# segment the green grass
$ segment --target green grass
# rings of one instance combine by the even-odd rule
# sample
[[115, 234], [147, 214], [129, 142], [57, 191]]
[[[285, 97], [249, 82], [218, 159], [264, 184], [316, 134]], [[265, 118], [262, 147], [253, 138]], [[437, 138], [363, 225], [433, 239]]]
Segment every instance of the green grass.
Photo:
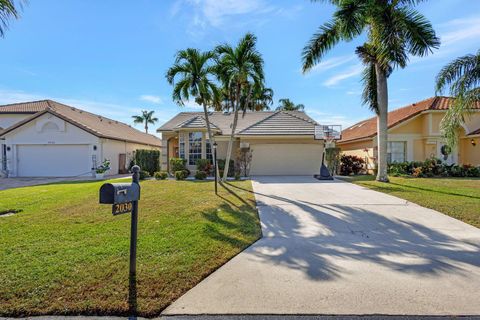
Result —
[[346, 180], [372, 189], [399, 197], [428, 208], [433, 209], [480, 228], [480, 179], [476, 178], [419, 178], [397, 177], [390, 177], [391, 183], [383, 183], [375, 181], [373, 176], [358, 176], [356, 177], [348, 177]]
[[[75, 182], [45, 185], [0, 191], [0, 210], [18, 209], [23, 210], [12, 216], [0, 218], [0, 316], [19, 316], [49, 314], [79, 314], [126, 315], [127, 311], [130, 215], [111, 216], [111, 205], [98, 205], [98, 192], [101, 182]], [[231, 183], [239, 187], [230, 192], [220, 187], [219, 197], [214, 195], [212, 182], [166, 181], [146, 181], [141, 183], [142, 189], [139, 214], [137, 270], [138, 288], [138, 311], [141, 316], [155, 316], [170, 303], [260, 237], [261, 231], [249, 180]]]

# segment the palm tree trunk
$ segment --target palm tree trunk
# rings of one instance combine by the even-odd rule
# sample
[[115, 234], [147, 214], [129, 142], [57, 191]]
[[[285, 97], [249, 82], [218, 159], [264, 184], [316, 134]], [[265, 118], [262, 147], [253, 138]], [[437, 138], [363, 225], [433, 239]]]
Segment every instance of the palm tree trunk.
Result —
[[377, 174], [376, 181], [389, 182], [387, 171], [387, 155], [388, 133], [388, 90], [386, 73], [378, 63], [375, 66], [377, 85], [377, 101], [378, 105], [377, 128], [377, 140], [378, 138], [377, 146], [378, 150], [377, 161]]
[[203, 103], [204, 114], [207, 128], [207, 132], [211, 150], [212, 154], [213, 164], [215, 166], [215, 170], [217, 170], [217, 177], [218, 175], [218, 169], [216, 163], [215, 153], [213, 150], [213, 146], [214, 142], [211, 130], [208, 112], [208, 108], [206, 104], [207, 103]]
[[148, 125], [149, 124], [145, 123], [145, 131], [148, 135]]
[[237, 126], [238, 116], [239, 107], [240, 101], [240, 93], [241, 91], [240, 84], [237, 85], [236, 94], [236, 101], [234, 107], [234, 120], [232, 125], [232, 129], [228, 146], [227, 151], [226, 159], [225, 162], [224, 173], [222, 179], [224, 182], [227, 180], [229, 167], [233, 145], [235, 131]]

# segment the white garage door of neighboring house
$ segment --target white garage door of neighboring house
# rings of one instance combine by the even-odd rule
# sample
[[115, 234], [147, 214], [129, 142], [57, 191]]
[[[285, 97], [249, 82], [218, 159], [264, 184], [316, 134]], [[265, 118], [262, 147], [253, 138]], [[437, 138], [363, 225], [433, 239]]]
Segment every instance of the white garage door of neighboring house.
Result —
[[30, 177], [67, 177], [76, 176], [87, 173], [91, 170], [91, 161], [89, 155], [89, 149], [88, 145], [17, 145], [17, 159], [18, 167], [17, 176]]
[[323, 146], [316, 144], [257, 144], [251, 145], [252, 155], [252, 160], [250, 174], [253, 175], [312, 175], [318, 173], [320, 168]]

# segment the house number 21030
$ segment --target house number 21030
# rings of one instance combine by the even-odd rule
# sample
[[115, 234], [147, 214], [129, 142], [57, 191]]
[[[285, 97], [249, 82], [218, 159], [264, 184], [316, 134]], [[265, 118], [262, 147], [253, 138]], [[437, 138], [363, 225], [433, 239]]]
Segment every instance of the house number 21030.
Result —
[[124, 203], [114, 204], [112, 207], [112, 214], [115, 215], [132, 212], [133, 205], [132, 202], [127, 202], [129, 203]]

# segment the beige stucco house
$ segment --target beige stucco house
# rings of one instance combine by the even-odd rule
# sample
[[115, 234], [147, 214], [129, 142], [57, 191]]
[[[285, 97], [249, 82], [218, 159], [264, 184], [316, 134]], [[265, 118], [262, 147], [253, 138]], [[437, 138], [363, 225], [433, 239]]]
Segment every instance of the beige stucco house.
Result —
[[70, 106], [65, 105], [51, 100], [42, 100], [0, 106], [0, 174], [12, 177], [59, 177], [90, 176], [94, 174], [94, 169], [101, 164], [104, 159], [110, 159], [112, 169], [105, 174], [125, 173], [134, 151], [138, 149], [160, 149], [161, 142], [159, 138], [139, 131], [126, 124]]
[[[234, 137], [234, 145], [231, 157], [235, 160], [238, 148], [249, 148], [252, 152], [250, 175], [313, 175], [319, 171], [323, 149], [323, 141], [314, 140], [314, 128], [317, 123], [304, 112], [267, 111], [263, 112], [249, 112], [239, 115], [238, 124]], [[212, 152], [208, 138], [205, 119], [202, 112], [181, 112], [156, 131], [162, 134], [162, 141], [161, 164], [163, 170], [169, 170], [169, 158], [183, 158], [187, 160], [187, 165], [190, 170], [195, 171], [197, 159], [212, 159]], [[225, 159], [233, 117], [233, 113], [215, 112], [210, 112], [209, 117], [217, 148], [218, 159]]]
[[[448, 97], [434, 97], [391, 111], [388, 116], [388, 162], [422, 161], [428, 158], [435, 157], [443, 159], [441, 149], [445, 142], [441, 135], [440, 124], [453, 99]], [[342, 131], [342, 140], [338, 141], [337, 145], [344, 154], [358, 155], [367, 161], [369, 170], [374, 168], [377, 141], [377, 119], [374, 117], [358, 123]], [[450, 163], [480, 165], [480, 105], [477, 105], [472, 115], [466, 121], [459, 133], [458, 147], [445, 160]]]

